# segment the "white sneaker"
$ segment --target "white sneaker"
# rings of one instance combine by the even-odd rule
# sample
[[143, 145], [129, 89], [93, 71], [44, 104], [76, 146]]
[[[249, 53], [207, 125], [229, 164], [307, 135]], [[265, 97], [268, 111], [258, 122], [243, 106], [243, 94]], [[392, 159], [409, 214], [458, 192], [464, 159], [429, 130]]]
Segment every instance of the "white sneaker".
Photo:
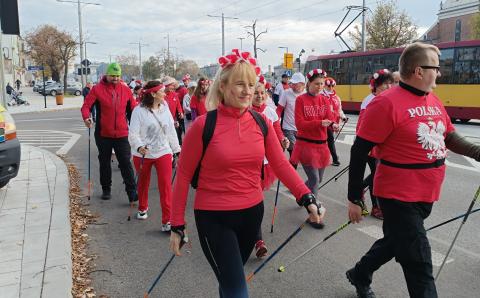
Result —
[[171, 230], [171, 226], [170, 222], [165, 223], [167, 224], [162, 224], [161, 227], [161, 231], [164, 232], [170, 232]]
[[136, 218], [140, 220], [144, 220], [148, 218], [148, 214], [147, 211], [138, 211], [136, 215]]

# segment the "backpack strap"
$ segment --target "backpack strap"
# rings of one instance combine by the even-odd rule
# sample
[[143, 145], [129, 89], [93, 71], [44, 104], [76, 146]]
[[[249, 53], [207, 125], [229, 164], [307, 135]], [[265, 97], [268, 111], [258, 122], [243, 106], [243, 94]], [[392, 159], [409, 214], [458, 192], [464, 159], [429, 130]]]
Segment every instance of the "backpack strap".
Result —
[[[265, 120], [260, 113], [257, 112], [251, 109], [249, 111], [252, 116], [260, 128], [264, 138], [264, 146], [265, 148], [266, 139], [268, 132], [268, 126]], [[264, 164], [262, 161], [261, 175], [261, 179], [264, 180]]]
[[213, 136], [216, 124], [217, 118], [217, 110], [214, 110], [207, 112], [205, 123], [203, 130], [202, 139], [203, 147], [202, 154], [195, 171], [191, 181], [191, 185], [195, 190], [198, 186], [199, 172], [200, 172], [201, 164], [207, 148]]

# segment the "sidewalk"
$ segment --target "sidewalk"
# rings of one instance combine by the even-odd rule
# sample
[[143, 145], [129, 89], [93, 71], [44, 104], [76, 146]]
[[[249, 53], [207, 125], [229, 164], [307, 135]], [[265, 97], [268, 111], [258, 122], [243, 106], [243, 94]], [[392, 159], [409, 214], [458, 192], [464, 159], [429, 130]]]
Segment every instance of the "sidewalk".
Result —
[[22, 144], [22, 156], [20, 170], [17, 177], [0, 191], [0, 296], [5, 298], [50, 297], [71, 297], [72, 279], [71, 246], [69, 207], [69, 181], [67, 168], [64, 162], [52, 153], [42, 149]]
[[64, 105], [56, 105], [56, 97], [50, 95], [46, 96], [47, 100], [47, 108], [45, 108], [44, 96], [36, 92], [33, 92], [31, 87], [25, 87], [19, 90], [23, 92], [23, 98], [31, 104], [27, 106], [23, 105], [19, 106], [6, 106], [7, 110], [12, 114], [16, 114], [34, 112], [53, 111], [57, 110], [74, 109], [80, 109], [83, 103], [83, 97], [81, 96], [64, 97]]

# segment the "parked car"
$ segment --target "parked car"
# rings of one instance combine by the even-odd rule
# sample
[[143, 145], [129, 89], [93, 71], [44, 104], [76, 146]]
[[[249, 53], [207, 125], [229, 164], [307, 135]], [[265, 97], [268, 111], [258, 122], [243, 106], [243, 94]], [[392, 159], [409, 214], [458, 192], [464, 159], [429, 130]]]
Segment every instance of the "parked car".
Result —
[[[54, 96], [58, 94], [59, 93], [63, 92], [64, 87], [63, 84], [59, 83], [54, 83], [56, 84], [52, 84], [45, 88], [45, 94]], [[77, 83], [68, 83], [67, 86], [67, 90], [66, 90], [68, 94], [72, 94], [76, 96], [80, 96], [82, 93], [81, 89], [81, 84]], [[40, 93], [43, 94], [43, 90], [44, 89], [40, 90]]]
[[[43, 81], [40, 81], [36, 82], [33, 88], [33, 91], [36, 92], [40, 92], [43, 88]], [[46, 87], [52, 85], [50, 84], [58, 83], [52, 80], [49, 80], [45, 82], [45, 85]]]
[[11, 179], [17, 176], [20, 164], [20, 158], [21, 154], [20, 149], [20, 143], [16, 135], [16, 126], [12, 117], [8, 111], [0, 104], [0, 188], [6, 186]]

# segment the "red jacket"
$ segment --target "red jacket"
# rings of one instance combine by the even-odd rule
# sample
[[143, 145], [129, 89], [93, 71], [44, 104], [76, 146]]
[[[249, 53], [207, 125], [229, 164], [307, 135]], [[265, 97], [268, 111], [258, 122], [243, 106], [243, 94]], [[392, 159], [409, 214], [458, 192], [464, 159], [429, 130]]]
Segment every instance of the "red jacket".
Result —
[[206, 100], [206, 96], [202, 96], [199, 100], [194, 94], [191, 98], [190, 105], [190, 109], [191, 107], [192, 111], [195, 110], [195, 118], [207, 113], [207, 110], [205, 104]]
[[183, 107], [183, 100], [184, 96], [188, 93], [188, 89], [184, 86], [179, 87], [176, 91], [177, 95], [177, 96], [180, 101], [180, 102]]
[[168, 104], [169, 108], [170, 111], [175, 122], [179, 113], [183, 113], [183, 109], [179, 99], [178, 98], [177, 94], [175, 91], [171, 91], [166, 93], [165, 99]]
[[[268, 133], [265, 139], [257, 123], [248, 111], [242, 113], [237, 109], [219, 105], [215, 131], [203, 158], [195, 197], [194, 210], [240, 210], [254, 206], [263, 200], [263, 194], [261, 182], [261, 169], [265, 155], [270, 165], [279, 178], [290, 190], [297, 199], [310, 192], [283, 153], [272, 125], [270, 121], [266, 121], [268, 125]], [[184, 139], [173, 190], [171, 224], [177, 226], [185, 224], [184, 217], [190, 182], [202, 155], [202, 134], [205, 124], [206, 116], [200, 116], [190, 127]]]
[[96, 132], [100, 134], [101, 137], [116, 138], [128, 137], [128, 120], [133, 110], [137, 103], [128, 86], [120, 82], [116, 84], [108, 83], [104, 76], [99, 83], [93, 87], [87, 96], [81, 109], [82, 117], [84, 120], [90, 117], [90, 112], [93, 105], [95, 104], [97, 109], [96, 124]]

